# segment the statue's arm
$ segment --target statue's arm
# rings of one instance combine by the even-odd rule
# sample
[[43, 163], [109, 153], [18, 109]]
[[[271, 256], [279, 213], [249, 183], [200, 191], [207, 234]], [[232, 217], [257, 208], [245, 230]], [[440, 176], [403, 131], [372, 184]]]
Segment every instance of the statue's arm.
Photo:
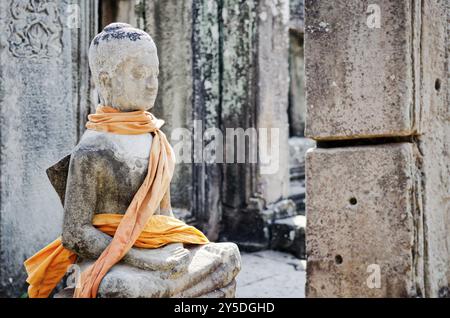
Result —
[[[101, 167], [101, 159], [96, 157], [95, 153], [79, 151], [75, 151], [72, 155], [69, 167], [65, 197], [62, 239], [63, 246], [74, 252], [83, 258], [93, 259], [97, 259], [110, 243], [112, 239], [110, 236], [100, 231], [93, 226], [92, 221], [96, 207], [99, 178], [99, 174]], [[133, 247], [123, 259], [124, 262], [144, 269], [148, 269], [149, 265], [144, 254]]]

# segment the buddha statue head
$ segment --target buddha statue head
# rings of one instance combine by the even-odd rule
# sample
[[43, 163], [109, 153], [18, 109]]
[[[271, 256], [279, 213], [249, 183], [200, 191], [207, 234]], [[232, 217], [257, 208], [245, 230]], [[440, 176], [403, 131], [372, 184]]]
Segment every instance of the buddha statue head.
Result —
[[156, 46], [149, 34], [126, 23], [112, 23], [105, 27], [103, 31], [96, 36], [91, 43], [89, 51], [89, 63], [93, 79], [100, 97], [100, 103], [105, 106], [110, 106], [121, 111], [147, 110], [153, 107], [158, 92], [158, 83], [159, 63]]

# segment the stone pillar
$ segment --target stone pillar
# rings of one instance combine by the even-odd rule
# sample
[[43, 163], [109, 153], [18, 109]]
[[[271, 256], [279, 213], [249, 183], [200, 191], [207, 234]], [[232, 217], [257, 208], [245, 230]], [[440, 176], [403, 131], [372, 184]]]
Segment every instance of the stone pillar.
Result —
[[289, 90], [289, 105], [288, 109], [289, 115], [289, 125], [290, 137], [303, 137], [304, 135], [306, 109], [305, 94], [305, 82], [304, 59], [304, 0], [290, 0], [290, 13], [289, 36], [289, 73], [290, 77]]
[[[295, 208], [292, 202], [283, 201], [289, 195], [288, 158], [288, 121], [287, 114], [289, 78], [288, 67], [289, 1], [269, 1], [188, 0], [182, 1], [159, 1], [145, 2], [146, 29], [154, 38], [160, 54], [160, 89], [154, 112], [168, 122], [164, 129], [170, 137], [177, 128], [183, 128], [189, 139], [191, 163], [179, 163], [172, 185], [173, 204], [180, 215], [185, 215], [188, 222], [195, 224], [206, 232], [209, 238], [216, 240], [221, 233], [223, 238], [241, 242], [250, 246], [267, 247], [269, 243], [269, 226], [274, 214], [294, 213]], [[222, 158], [211, 164], [202, 154], [216, 140], [212, 128], [220, 129], [225, 144], [227, 129], [279, 128], [278, 169], [270, 175], [262, 174], [260, 163], [238, 163], [232, 158]], [[246, 222], [253, 222], [256, 226], [249, 228]], [[171, 140], [175, 146], [180, 140]]]
[[99, 29], [101, 30], [109, 24], [115, 22], [122, 22], [127, 23], [133, 26], [141, 29], [145, 28], [145, 0], [101, 0], [100, 13], [100, 24]]
[[448, 80], [446, 54], [448, 39], [446, 2], [432, 1], [364, 1], [358, 0], [333, 2], [306, 0], [305, 5], [306, 20], [305, 26], [307, 93], [307, 110], [306, 135], [318, 141], [318, 148], [307, 153], [307, 290], [307, 297], [435, 297], [448, 295], [450, 259], [448, 250], [450, 205], [448, 200], [450, 192], [450, 130], [448, 100]]
[[221, 127], [221, 102], [220, 98], [222, 82], [221, 78], [222, 60], [223, 55], [220, 35], [221, 31], [220, 16], [221, 0], [203, 0], [201, 1], [193, 1], [193, 34], [192, 38], [193, 48], [193, 75], [194, 79], [193, 96], [193, 118], [196, 122], [201, 123], [201, 128], [194, 137], [194, 143], [193, 148], [194, 152], [193, 181], [193, 204], [196, 218], [201, 225], [204, 232], [211, 240], [218, 240], [221, 228], [222, 212], [221, 190], [222, 182], [222, 169], [223, 157], [221, 153], [216, 153], [216, 160], [208, 160], [200, 155], [204, 147], [217, 143], [221, 136], [215, 136], [214, 131], [218, 131]]
[[81, 118], [87, 111], [90, 87], [87, 70], [86, 54], [79, 45], [91, 36], [87, 34], [92, 28], [96, 1], [23, 1], [12, 0], [0, 2], [0, 143], [1, 147], [0, 160], [0, 206], [0, 296], [20, 296], [26, 289], [23, 261], [60, 235], [63, 212], [59, 199], [47, 178], [45, 170], [63, 156], [67, 154], [75, 144], [81, 132]]
[[[161, 0], [145, 2], [145, 10], [146, 30], [153, 38], [157, 46], [160, 61], [159, 90], [153, 113], [166, 121], [163, 129], [170, 141], [175, 144], [171, 137], [174, 129], [186, 129], [188, 134], [192, 134], [193, 124], [193, 103], [192, 99], [193, 85], [193, 71], [192, 28], [192, 0], [172, 1]], [[193, 167], [190, 162], [186, 163], [181, 162], [179, 157], [171, 186], [172, 204], [178, 215], [185, 214], [188, 218], [192, 218], [193, 187], [192, 183]], [[187, 136], [185, 140], [190, 140]]]
[[[239, 243], [243, 247], [249, 249], [269, 248], [270, 227], [274, 219], [294, 214], [295, 206], [292, 201], [285, 200], [289, 192], [288, 141], [288, 119], [287, 115], [289, 76], [288, 69], [289, 1], [237, 1], [222, 1], [222, 10], [223, 35], [222, 44], [223, 50], [222, 91], [221, 100], [222, 114], [221, 121], [223, 132], [228, 128], [266, 128], [269, 133], [273, 128], [279, 132], [277, 154], [279, 160], [276, 171], [269, 174], [262, 172], [261, 162], [254, 164], [225, 164], [223, 172], [222, 198], [224, 213], [224, 236]], [[260, 143], [262, 131], [258, 130]]]

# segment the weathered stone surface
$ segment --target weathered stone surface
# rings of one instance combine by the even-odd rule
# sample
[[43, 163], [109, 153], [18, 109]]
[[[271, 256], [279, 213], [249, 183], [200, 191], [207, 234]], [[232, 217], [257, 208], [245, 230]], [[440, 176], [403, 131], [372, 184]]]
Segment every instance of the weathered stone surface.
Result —
[[62, 205], [64, 205], [65, 198], [65, 194], [67, 183], [68, 172], [70, 163], [70, 154], [61, 159], [56, 163], [47, 169], [46, 172], [49, 180], [59, 197]]
[[305, 71], [304, 64], [305, 60], [304, 55], [304, 35], [296, 30], [290, 30], [289, 35], [289, 73], [290, 77], [289, 90], [289, 105], [288, 109], [289, 115], [289, 128], [291, 136], [304, 136], [306, 111], [305, 88]]
[[304, 0], [290, 0], [289, 3], [290, 11], [289, 22], [289, 74], [290, 78], [289, 85], [289, 105], [288, 109], [289, 115], [289, 126], [290, 136], [304, 136], [306, 110], [305, 89], [305, 74], [304, 43]]
[[415, 75], [414, 64], [418, 62], [416, 51], [419, 47], [416, 31], [420, 30], [418, 1], [403, 0], [399, 1], [382, 0], [375, 3], [381, 10], [381, 28], [370, 27], [371, 17], [366, 12], [372, 2], [368, 0], [349, 1], [345, 0], [334, 1], [332, 6], [326, 1], [306, 0], [305, 5], [306, 18], [305, 27], [305, 43], [307, 85], [307, 111], [306, 136], [315, 139], [333, 139], [366, 138], [380, 136], [401, 136], [410, 135], [419, 130], [418, 123], [419, 106], [416, 100], [414, 88], [417, 84]]
[[295, 202], [297, 209], [299, 213], [304, 214], [305, 209], [304, 205], [305, 193], [305, 163], [306, 153], [308, 149], [315, 147], [316, 143], [312, 140], [307, 138], [297, 137], [290, 137], [289, 140], [289, 155], [290, 189], [289, 198]]
[[304, 0], [291, 0], [289, 1], [290, 11], [290, 29], [295, 30], [301, 32], [303, 32], [304, 28]]
[[[240, 127], [244, 129], [252, 128], [268, 130], [259, 130], [259, 162], [255, 164], [235, 164], [232, 158], [227, 158], [231, 164], [224, 165], [222, 191], [224, 236], [252, 250], [267, 247], [269, 243], [268, 221], [277, 214], [270, 206], [285, 200], [289, 194], [289, 177], [288, 120], [287, 116], [289, 76], [288, 69], [288, 55], [289, 3], [285, 1], [240, 1], [238, 6], [235, 1], [223, 1], [221, 9], [223, 30], [221, 34], [224, 51], [223, 58], [221, 106], [221, 119], [222, 129]], [[273, 144], [275, 150], [271, 159], [273, 170], [269, 172], [261, 159], [263, 155], [261, 151], [263, 144], [270, 149]], [[262, 136], [265, 132], [269, 136], [265, 141]], [[246, 224], [254, 224], [250, 229]], [[270, 134], [275, 132], [273, 139]], [[240, 34], [234, 31], [241, 30]]]
[[[256, 94], [256, 128], [266, 128], [271, 132], [276, 129], [280, 135], [274, 140], [268, 139], [269, 149], [275, 142], [276, 150], [272, 158], [274, 169], [263, 169], [264, 163], [260, 162], [257, 169], [256, 182], [256, 192], [260, 193], [267, 203], [271, 203], [287, 198], [289, 191], [289, 148], [287, 144], [289, 135], [288, 114], [289, 79], [289, 66], [288, 62], [289, 50], [289, 21], [290, 9], [288, 0], [271, 1], [262, 2], [255, 1], [257, 17], [256, 21], [257, 28], [255, 33], [256, 41], [255, 45], [257, 50], [256, 60], [257, 74], [257, 85], [254, 89]], [[263, 157], [261, 149], [262, 139], [260, 130], [259, 137], [259, 157]]]
[[[136, 135], [120, 135], [86, 130], [80, 142], [72, 151], [67, 176], [64, 209], [64, 222], [62, 236], [64, 246], [74, 251], [79, 255], [86, 258], [98, 258], [111, 241], [111, 237], [95, 229], [91, 221], [94, 214], [109, 213], [124, 214], [135, 193], [141, 185], [147, 172], [149, 154], [152, 143], [152, 134]], [[139, 264], [144, 268], [151, 266], [151, 259], [133, 249], [125, 256], [124, 261], [134, 265]]]
[[[309, 83], [307, 129], [309, 135], [316, 139], [327, 139], [320, 146], [343, 146], [339, 142], [329, 143], [334, 139], [388, 136], [406, 136], [412, 142], [414, 161], [403, 163], [403, 169], [409, 169], [415, 182], [410, 194], [416, 201], [397, 208], [400, 215], [414, 215], [414, 222], [401, 231], [385, 220], [377, 220], [380, 236], [398, 239], [400, 233], [409, 230], [414, 237], [414, 249], [411, 253], [415, 263], [409, 271], [400, 270], [402, 274], [389, 282], [396, 290], [382, 290], [378, 293], [372, 290], [356, 289], [355, 284], [346, 283], [361, 278], [355, 274], [352, 279], [333, 269], [333, 275], [346, 278], [330, 285], [311, 285], [311, 295], [366, 295], [444, 297], [449, 294], [450, 253], [449, 248], [449, 223], [450, 163], [448, 149], [450, 145], [448, 66], [448, 2], [399, 1], [395, 2], [381, 1], [378, 5], [381, 10], [381, 28], [371, 28], [361, 13], [369, 3], [365, 1], [337, 2], [335, 6], [329, 7], [320, 2], [307, 1], [307, 55], [314, 56], [307, 65], [307, 74]], [[367, 258], [373, 258], [380, 252], [376, 249], [371, 250], [371, 245], [352, 244], [349, 237], [341, 235], [343, 220], [333, 220], [318, 227], [314, 217], [311, 226], [308, 220], [308, 236], [315, 237], [322, 235], [324, 241], [329, 237], [338, 237], [344, 242], [339, 246], [348, 253], [360, 254]], [[340, 152], [348, 152], [359, 158], [366, 152], [359, 147], [336, 150], [318, 150], [311, 153], [311, 159], [329, 154], [331, 163], [324, 161], [322, 167], [333, 166], [339, 161], [346, 167], [350, 168]], [[329, 279], [322, 274], [329, 268], [335, 268], [330, 250], [328, 266], [318, 261], [310, 270], [309, 279], [313, 282]], [[321, 195], [342, 193], [342, 186], [356, 173], [353, 169], [340, 173], [340, 182], [334, 175], [328, 179], [334, 191], [330, 193], [322, 191]], [[407, 249], [387, 249], [383, 257], [391, 257], [390, 267], [397, 271], [406, 265], [398, 266], [398, 252], [406, 253]], [[323, 177], [318, 165], [309, 169], [311, 184], [316, 184], [315, 177]], [[405, 185], [398, 184], [397, 202], [404, 202]], [[356, 219], [357, 231], [368, 229], [368, 218], [364, 220]], [[316, 204], [317, 194], [312, 191], [307, 206]], [[374, 205], [365, 210], [372, 216], [379, 208]], [[343, 264], [336, 267], [346, 271], [345, 256], [341, 255]], [[355, 140], [344, 142], [348, 146], [356, 146]], [[373, 164], [365, 162], [366, 168], [369, 172]], [[376, 10], [368, 15], [369, 19], [377, 14]], [[378, 143], [385, 142], [390, 139], [379, 139]], [[372, 197], [373, 204], [377, 203], [376, 197]], [[391, 203], [385, 199], [383, 205]], [[356, 185], [363, 180], [355, 180]], [[384, 174], [385, 167], [379, 170]]]
[[[71, 153], [66, 184], [64, 206], [64, 221], [62, 237], [63, 245], [84, 259], [96, 260], [108, 246], [113, 238], [97, 229], [91, 224], [95, 214], [110, 213], [124, 214], [147, 174], [149, 157], [153, 139], [152, 134], [124, 135], [88, 130], [84, 134], [80, 142]], [[195, 248], [183, 248], [182, 244], [173, 244], [157, 249], [147, 249], [131, 248], [123, 258], [123, 264], [115, 266], [103, 279], [98, 293], [99, 297], [166, 297], [170, 296], [191, 297], [204, 295], [208, 297], [232, 295], [235, 277], [240, 269], [239, 252], [235, 244], [211, 244]], [[148, 34], [123, 23], [114, 23], [106, 27], [92, 42], [89, 55], [92, 75], [99, 88], [101, 105], [108, 105], [120, 110], [142, 110], [152, 108], [158, 89], [158, 58], [153, 40]], [[61, 176], [52, 179], [57, 181], [66, 173], [60, 164], [51, 171], [60, 172]], [[154, 214], [163, 214], [172, 216], [172, 210], [156, 210]], [[93, 261], [86, 261], [79, 264], [83, 269]], [[54, 182], [59, 185], [63, 182]]]
[[115, 23], [107, 26], [93, 39], [89, 48], [89, 63], [92, 74], [92, 78], [98, 91], [101, 105], [113, 107], [121, 111], [150, 110], [154, 105], [158, 90], [159, 61], [156, 46], [151, 37], [145, 32], [125, 23]]
[[[223, 240], [229, 240], [230, 238], [246, 251], [256, 251], [270, 248], [270, 228], [275, 220], [296, 216], [298, 212], [295, 203], [289, 199], [283, 200], [264, 206], [262, 200], [253, 199], [247, 207], [244, 213], [237, 211], [232, 215], [227, 215], [227, 226], [227, 230], [222, 237]], [[248, 226], [249, 223], [253, 226]]]
[[[220, 22], [221, 26], [221, 39], [223, 51], [222, 56], [221, 113], [220, 121], [223, 132], [228, 128], [241, 128], [256, 127], [256, 105], [254, 93], [257, 83], [255, 76], [255, 34], [257, 30], [257, 17], [255, 1], [247, 1], [239, 0], [237, 5], [236, 1], [230, 0], [222, 1]], [[249, 164], [225, 164], [223, 170], [222, 201], [224, 205], [224, 220], [226, 224], [229, 215], [242, 209], [249, 203], [249, 199], [256, 190], [252, 180], [256, 174], [256, 166]], [[234, 158], [229, 158], [231, 163]]]
[[[423, 267], [423, 246], [422, 217], [420, 191], [421, 177], [417, 167], [418, 148], [413, 144], [405, 143], [371, 146], [325, 149], [315, 149], [307, 153], [307, 287], [306, 292], [308, 297], [411, 297], [424, 295]], [[374, 271], [373, 266], [379, 266], [380, 285], [371, 285]]]
[[144, 28], [144, 14], [143, 10], [144, 6], [143, 0], [137, 0], [133, 1], [125, 0], [101, 0], [101, 23], [100, 27], [103, 28], [111, 23], [118, 22], [124, 22], [138, 28]]
[[[171, 268], [164, 270], [147, 271], [123, 264], [119, 264], [113, 267], [103, 279], [98, 292], [98, 298], [131, 298], [194, 297], [234, 297], [235, 289], [235, 278], [240, 270], [241, 262], [239, 251], [236, 245], [231, 243], [212, 243], [203, 246], [187, 247], [190, 256], [178, 264], [179, 270], [175, 271]], [[159, 259], [161, 263], [167, 263], [167, 256], [162, 253], [155, 253], [155, 257]], [[91, 265], [93, 261], [85, 260], [78, 264], [82, 270]], [[70, 297], [66, 292], [56, 297]]]
[[296, 178], [300, 178], [304, 177], [306, 153], [309, 149], [316, 147], [316, 142], [311, 139], [300, 137], [291, 137], [288, 142], [289, 144], [289, 160], [290, 176]]
[[449, 85], [446, 53], [449, 49], [448, 15], [450, 11], [447, 1], [427, 1], [422, 3], [422, 23], [420, 49], [421, 63], [419, 64], [421, 73], [418, 96], [421, 109], [420, 122], [422, 133], [417, 139], [417, 145], [421, 152], [421, 170], [423, 177], [423, 185], [422, 192], [424, 223], [424, 234], [426, 245], [425, 271], [426, 289], [426, 297], [450, 297], [450, 176], [450, 116]]
[[218, 137], [213, 134], [201, 134], [207, 131], [218, 131], [221, 126], [220, 120], [221, 94], [221, 45], [220, 32], [221, 28], [220, 19], [220, 0], [199, 0], [193, 2], [192, 18], [193, 22], [192, 46], [193, 54], [193, 77], [194, 81], [193, 92], [193, 119], [202, 123], [202, 128], [197, 130], [194, 136], [193, 159], [193, 199], [192, 206], [196, 221], [211, 240], [217, 240], [219, 236], [222, 214], [221, 189], [222, 181], [222, 164], [223, 160], [218, 153], [215, 161], [202, 156], [202, 150], [218, 142]]
[[[154, 39], [157, 44], [158, 52], [160, 59], [159, 91], [154, 112], [156, 116], [165, 120], [166, 124], [163, 129], [170, 141], [174, 129], [184, 128], [191, 132], [193, 125], [193, 102], [192, 98], [193, 82], [192, 30], [193, 24], [192, 19], [192, 0], [181, 0], [175, 1], [158, 0], [145, 2], [146, 24], [145, 29]], [[178, 162], [171, 185], [172, 201], [175, 209], [192, 210], [192, 165], [188, 163]], [[190, 139], [184, 136], [186, 141], [190, 144]]]
[[270, 248], [276, 250], [284, 251], [292, 253], [295, 256], [300, 259], [305, 259], [306, 255], [305, 244], [306, 244], [305, 239], [306, 217], [302, 215], [295, 216], [277, 220], [271, 225], [271, 237]]
[[[18, 296], [25, 292], [25, 271], [23, 267], [23, 261], [60, 234], [63, 214], [60, 202], [45, 174], [45, 169], [71, 150], [77, 141], [79, 125], [77, 112], [83, 113], [88, 96], [79, 96], [72, 90], [78, 77], [83, 75], [85, 52], [78, 53], [78, 43], [72, 40], [81, 34], [89, 32], [92, 21], [85, 11], [78, 12], [81, 25], [79, 29], [70, 27], [67, 7], [69, 1], [20, 1], [15, 0], [0, 2], [0, 143], [1, 147], [0, 162], [1, 177], [0, 240], [0, 296]], [[87, 4], [81, 0], [80, 4], [84, 9]], [[86, 90], [81, 86], [80, 91]]]

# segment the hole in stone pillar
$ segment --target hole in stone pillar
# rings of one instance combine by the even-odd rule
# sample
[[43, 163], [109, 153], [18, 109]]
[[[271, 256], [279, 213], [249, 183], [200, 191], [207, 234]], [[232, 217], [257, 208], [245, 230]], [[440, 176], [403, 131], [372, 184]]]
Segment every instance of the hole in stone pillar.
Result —
[[335, 263], [339, 265], [342, 264], [343, 260], [342, 256], [340, 255], [336, 255], [335, 258]]
[[356, 205], [357, 203], [357, 199], [354, 197], [353, 197], [349, 199], [349, 203], [352, 205]]
[[436, 79], [435, 84], [435, 89], [436, 91], [440, 91], [441, 86], [441, 82], [440, 79]]

